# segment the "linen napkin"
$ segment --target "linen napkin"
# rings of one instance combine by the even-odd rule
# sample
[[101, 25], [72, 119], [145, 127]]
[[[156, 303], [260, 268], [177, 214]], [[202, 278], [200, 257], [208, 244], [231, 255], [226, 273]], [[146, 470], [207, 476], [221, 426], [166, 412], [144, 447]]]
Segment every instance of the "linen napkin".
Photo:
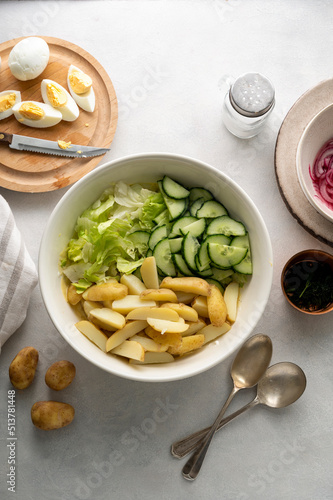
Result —
[[0, 353], [2, 346], [6, 341], [22, 324], [26, 316], [32, 290], [33, 290], [37, 283], [37, 274], [35, 266], [24, 244], [21, 234], [16, 225], [13, 214], [8, 204], [2, 196], [0, 196]]

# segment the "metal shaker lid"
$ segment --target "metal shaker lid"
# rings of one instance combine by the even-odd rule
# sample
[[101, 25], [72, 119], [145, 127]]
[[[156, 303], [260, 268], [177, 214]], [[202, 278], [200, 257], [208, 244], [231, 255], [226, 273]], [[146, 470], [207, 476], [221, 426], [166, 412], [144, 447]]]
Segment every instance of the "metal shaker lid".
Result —
[[258, 117], [263, 115], [273, 107], [275, 98], [275, 91], [273, 86], [269, 79], [258, 73], [248, 73], [238, 77], [232, 86], [229, 93], [231, 103], [235, 110], [242, 115], [248, 117]]

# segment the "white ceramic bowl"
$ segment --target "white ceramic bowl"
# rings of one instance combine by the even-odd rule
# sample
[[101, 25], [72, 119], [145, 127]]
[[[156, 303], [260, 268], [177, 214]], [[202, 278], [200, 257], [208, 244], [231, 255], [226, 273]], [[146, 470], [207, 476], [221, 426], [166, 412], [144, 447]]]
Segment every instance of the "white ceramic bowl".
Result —
[[[225, 175], [207, 164], [184, 156], [151, 153], [131, 156], [112, 161], [93, 170], [70, 188], [56, 206], [49, 219], [42, 238], [39, 257], [39, 277], [42, 296], [50, 317], [57, 329], [68, 343], [79, 353], [89, 361], [110, 373], [129, 379], [151, 382], [171, 381], [190, 377], [206, 370], [218, 364], [239, 348], [255, 327], [264, 310], [270, 292], [272, 280], [272, 249], [270, 239], [264, 222], [256, 207], [247, 195], [238, 185]], [[96, 200], [110, 183], [121, 180], [129, 183], [138, 182], [151, 182], [160, 179], [165, 173], [189, 187], [200, 186], [211, 191], [226, 207], [232, 216], [244, 222], [249, 232], [253, 258], [253, 275], [242, 290], [238, 317], [230, 332], [193, 354], [184, 357], [168, 364], [154, 365], [131, 365], [125, 360], [103, 352], [80, 333], [74, 325], [78, 318], [66, 302], [61, 290], [61, 280], [58, 269], [59, 255], [71, 237], [76, 220], [80, 213]]]
[[312, 169], [317, 153], [326, 142], [333, 138], [333, 104], [326, 107], [313, 118], [306, 127], [298, 144], [296, 156], [297, 175], [302, 189], [306, 197], [312, 206], [325, 218], [333, 222], [333, 211], [317, 196], [309, 171], [309, 167]]

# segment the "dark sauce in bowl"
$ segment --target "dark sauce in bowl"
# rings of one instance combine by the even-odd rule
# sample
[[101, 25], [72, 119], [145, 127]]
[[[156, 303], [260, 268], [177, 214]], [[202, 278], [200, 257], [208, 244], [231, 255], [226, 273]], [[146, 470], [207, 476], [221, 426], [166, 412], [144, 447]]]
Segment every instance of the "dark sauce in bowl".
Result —
[[283, 278], [283, 287], [288, 299], [298, 308], [304, 311], [311, 312], [317, 312], [325, 310], [333, 303], [333, 268], [326, 262], [322, 262], [308, 259], [291, 265], [286, 271]]

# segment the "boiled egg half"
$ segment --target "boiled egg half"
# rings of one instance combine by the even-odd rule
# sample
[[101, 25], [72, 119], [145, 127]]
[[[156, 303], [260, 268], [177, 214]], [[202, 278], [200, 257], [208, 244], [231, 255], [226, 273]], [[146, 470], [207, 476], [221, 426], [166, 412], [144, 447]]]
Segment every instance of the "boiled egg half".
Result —
[[92, 85], [92, 80], [89, 76], [76, 66], [71, 65], [68, 71], [67, 82], [70, 93], [73, 98], [78, 105], [84, 110], [88, 112], [93, 112], [95, 108], [95, 94]]
[[12, 115], [13, 113], [13, 108], [16, 104], [21, 102], [21, 95], [19, 91], [12, 90], [8, 90], [6, 91], [0, 92], [0, 120], [4, 119]]
[[64, 87], [52, 80], [44, 79], [41, 83], [41, 89], [42, 97], [44, 102], [60, 112], [63, 120], [71, 122], [78, 118], [79, 114], [79, 109], [77, 105], [74, 100]]
[[21, 123], [28, 126], [38, 128], [44, 128], [51, 127], [55, 125], [60, 122], [62, 118], [62, 114], [51, 106], [47, 104], [34, 101], [23, 101], [13, 106], [13, 112], [16, 119]]

